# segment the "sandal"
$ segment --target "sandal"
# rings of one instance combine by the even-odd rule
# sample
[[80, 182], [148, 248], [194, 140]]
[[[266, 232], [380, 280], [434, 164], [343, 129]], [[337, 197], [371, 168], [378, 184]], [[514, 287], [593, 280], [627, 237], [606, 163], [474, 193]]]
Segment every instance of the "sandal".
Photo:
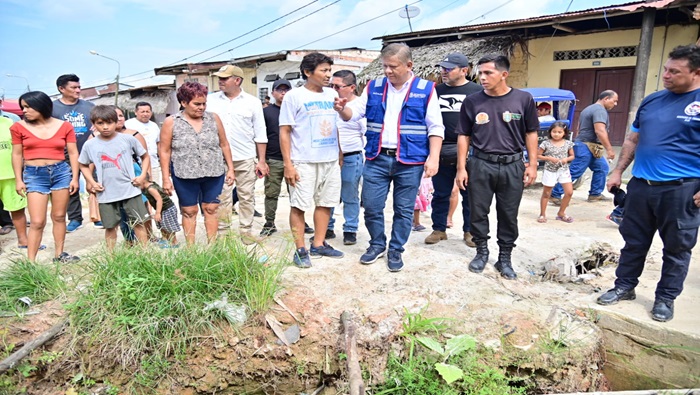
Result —
[[556, 219], [562, 221], [566, 223], [570, 223], [574, 222], [574, 218], [570, 216], [566, 215], [562, 216], [557, 216]]
[[12, 225], [6, 225], [1, 228], [0, 229], [0, 235], [6, 235], [12, 232], [13, 229], [14, 231], [14, 226]]
[[547, 218], [543, 215], [540, 215], [537, 220], [538, 223], [545, 223], [547, 222]]
[[[40, 251], [41, 251], [47, 248], [47, 246], [42, 244], [41, 244], [38, 249]], [[26, 249], [29, 247], [26, 245], [18, 245], [18, 247], [16, 248], [22, 249]]]

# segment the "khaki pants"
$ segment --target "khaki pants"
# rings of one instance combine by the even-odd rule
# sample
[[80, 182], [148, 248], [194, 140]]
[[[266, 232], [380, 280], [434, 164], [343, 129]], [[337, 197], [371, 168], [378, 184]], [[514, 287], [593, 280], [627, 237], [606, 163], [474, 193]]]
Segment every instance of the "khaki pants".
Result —
[[[253, 223], [254, 215], [254, 190], [256, 178], [255, 169], [255, 159], [250, 159], [239, 161], [233, 161], [234, 170], [236, 179], [235, 183], [239, 200], [239, 206], [238, 210], [239, 216], [239, 230], [242, 232], [250, 232]], [[230, 224], [233, 203], [232, 198], [233, 185], [231, 186], [224, 184], [221, 195], [219, 196], [220, 204], [218, 209], [219, 217], [219, 221], [223, 224]]]
[[269, 173], [265, 179], [265, 218], [266, 222], [274, 223], [276, 218], [276, 212], [278, 204], [278, 199], [281, 192], [281, 186], [284, 179], [284, 166], [283, 161], [274, 159], [268, 159], [267, 163], [269, 167]]

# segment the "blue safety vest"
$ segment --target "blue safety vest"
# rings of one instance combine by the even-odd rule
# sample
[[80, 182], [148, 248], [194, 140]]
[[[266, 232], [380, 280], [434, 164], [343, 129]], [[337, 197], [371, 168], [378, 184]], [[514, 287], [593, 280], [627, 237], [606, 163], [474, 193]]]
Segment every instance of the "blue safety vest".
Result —
[[[428, 102], [434, 90], [434, 82], [418, 78], [414, 78], [411, 83], [407, 94], [404, 99], [401, 111], [397, 120], [398, 126], [398, 137], [397, 158], [399, 162], [406, 164], [424, 164], [429, 154], [429, 142], [426, 118]], [[380, 144], [385, 122], [391, 120], [384, 120], [385, 114], [388, 82], [385, 78], [370, 81], [367, 90], [367, 99], [366, 112], [367, 124], [365, 154], [368, 161], [378, 157], [381, 148]]]

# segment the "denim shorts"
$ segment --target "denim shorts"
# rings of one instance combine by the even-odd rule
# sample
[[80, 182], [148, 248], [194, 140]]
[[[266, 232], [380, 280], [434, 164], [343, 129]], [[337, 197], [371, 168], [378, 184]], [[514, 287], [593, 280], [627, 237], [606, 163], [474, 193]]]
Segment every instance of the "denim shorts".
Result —
[[179, 201], [180, 207], [186, 207], [195, 206], [201, 203], [209, 204], [207, 203], [219, 204], [220, 202], [218, 198], [221, 193], [225, 177], [225, 173], [217, 177], [205, 177], [193, 179], [183, 179], [178, 177], [171, 173], [172, 182]]
[[72, 177], [72, 173], [70, 165], [65, 162], [59, 162], [55, 164], [43, 166], [33, 166], [25, 165], [23, 173], [23, 180], [26, 186], [27, 193], [36, 192], [47, 195], [54, 191], [69, 188]]

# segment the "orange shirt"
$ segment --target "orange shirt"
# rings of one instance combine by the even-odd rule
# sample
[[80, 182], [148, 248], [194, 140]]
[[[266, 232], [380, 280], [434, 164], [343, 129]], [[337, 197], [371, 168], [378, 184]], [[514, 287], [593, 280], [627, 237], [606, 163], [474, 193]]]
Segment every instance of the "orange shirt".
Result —
[[69, 123], [64, 121], [55, 134], [51, 137], [47, 139], [42, 139], [36, 136], [18, 122], [14, 123], [10, 128], [12, 136], [12, 145], [22, 144], [23, 148], [23, 160], [42, 159], [64, 160], [66, 157], [64, 152], [67, 143], [76, 143], [76, 136], [73, 126]]

